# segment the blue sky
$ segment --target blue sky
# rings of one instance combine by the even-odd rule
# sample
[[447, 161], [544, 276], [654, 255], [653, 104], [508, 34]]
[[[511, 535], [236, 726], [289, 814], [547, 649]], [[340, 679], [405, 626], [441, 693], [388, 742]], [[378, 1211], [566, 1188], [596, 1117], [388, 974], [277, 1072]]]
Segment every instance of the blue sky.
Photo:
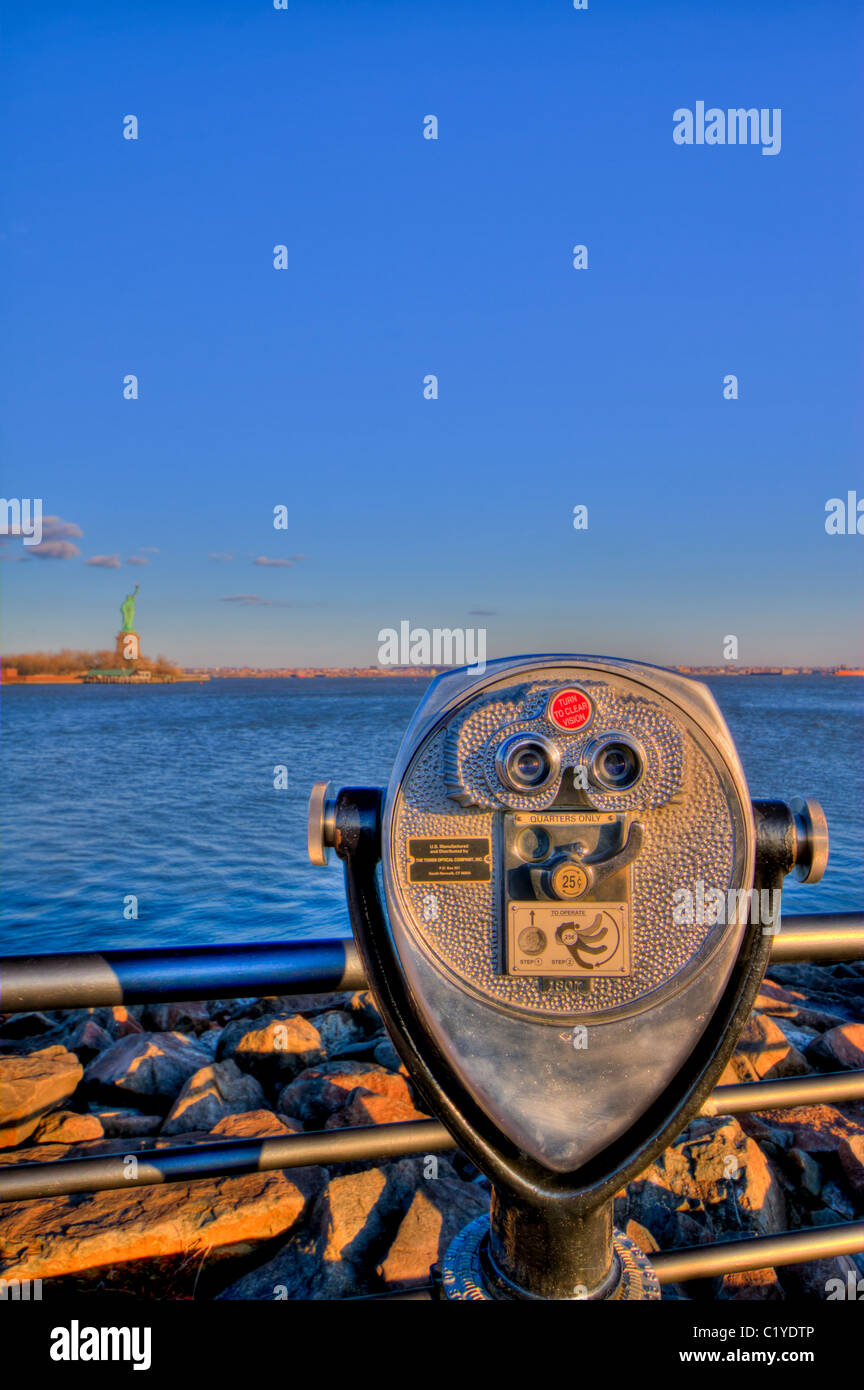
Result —
[[[859, 138], [861, 13], [853, 3], [590, 3], [581, 13], [563, 0], [463, 4], [317, 0], [151, 3], [145, 6], [11, 2], [2, 32], [2, 121], [7, 170], [3, 214], [3, 495], [42, 497], [45, 512], [80, 530], [69, 558], [29, 557], [17, 541], [2, 546], [2, 651], [112, 644], [123, 595], [138, 581], [141, 646], [188, 664], [372, 664], [383, 626], [486, 627], [490, 656], [521, 650], [607, 651], [662, 662], [720, 662], [722, 637], [736, 633], [742, 662], [828, 663], [864, 660], [861, 612], [863, 537], [825, 534], [825, 501], [864, 487], [856, 397], [861, 371]], [[675, 145], [673, 111], [705, 105], [782, 109], [782, 150], [773, 157], [753, 147]], [[588, 270], [572, 269], [573, 245], [588, 245]], [[588, 530], [573, 531], [573, 505], [588, 506]], [[139, 117], [139, 140], [121, 138], [125, 115]], [[139, 400], [122, 399], [126, 374], [139, 376]], [[739, 376], [739, 400], [722, 399], [726, 374]], [[439, 140], [422, 139], [425, 115], [438, 116]], [[438, 375], [439, 399], [423, 399], [426, 374]], [[288, 269], [272, 268], [276, 244], [288, 246]], [[287, 530], [272, 527], [276, 505], [288, 506]], [[120, 569], [86, 563], [118, 555]]]

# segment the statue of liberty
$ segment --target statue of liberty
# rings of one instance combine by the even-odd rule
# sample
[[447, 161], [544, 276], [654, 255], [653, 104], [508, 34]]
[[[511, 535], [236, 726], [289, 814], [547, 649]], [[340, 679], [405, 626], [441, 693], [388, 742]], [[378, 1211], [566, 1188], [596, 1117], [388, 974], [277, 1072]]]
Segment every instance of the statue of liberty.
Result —
[[121, 605], [122, 625], [121, 632], [126, 633], [134, 631], [134, 621], [136, 597], [140, 586], [136, 584], [134, 591], [126, 596]]

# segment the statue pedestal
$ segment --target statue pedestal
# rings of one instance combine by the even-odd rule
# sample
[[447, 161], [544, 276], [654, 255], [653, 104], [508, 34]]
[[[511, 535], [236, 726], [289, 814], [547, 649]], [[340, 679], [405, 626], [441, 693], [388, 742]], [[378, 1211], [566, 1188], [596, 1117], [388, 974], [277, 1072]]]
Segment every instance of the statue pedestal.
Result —
[[130, 667], [140, 660], [140, 641], [139, 636], [135, 631], [121, 632], [117, 634], [115, 650], [115, 657], [119, 665]]

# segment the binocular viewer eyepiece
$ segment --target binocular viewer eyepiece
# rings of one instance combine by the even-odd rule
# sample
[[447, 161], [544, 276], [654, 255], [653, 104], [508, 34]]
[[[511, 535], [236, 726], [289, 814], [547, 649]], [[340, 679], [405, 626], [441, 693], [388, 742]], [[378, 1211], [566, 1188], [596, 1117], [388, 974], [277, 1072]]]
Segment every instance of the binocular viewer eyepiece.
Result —
[[708, 688], [675, 672], [613, 657], [522, 656], [490, 663], [483, 674], [453, 669], [432, 682], [405, 735], [387, 789], [314, 787], [309, 809], [309, 855], [323, 865], [332, 847], [344, 862], [348, 903], [357, 945], [385, 1023], [417, 1089], [493, 1186], [491, 1221], [474, 1222], [456, 1239], [444, 1263], [444, 1291], [452, 1298], [628, 1298], [660, 1296], [646, 1257], [611, 1225], [611, 1199], [667, 1146], [700, 1108], [728, 1060], [760, 985], [779, 914], [779, 889], [787, 873], [818, 882], [827, 862], [827, 832], [821, 808], [810, 800], [752, 802], [732, 738]]

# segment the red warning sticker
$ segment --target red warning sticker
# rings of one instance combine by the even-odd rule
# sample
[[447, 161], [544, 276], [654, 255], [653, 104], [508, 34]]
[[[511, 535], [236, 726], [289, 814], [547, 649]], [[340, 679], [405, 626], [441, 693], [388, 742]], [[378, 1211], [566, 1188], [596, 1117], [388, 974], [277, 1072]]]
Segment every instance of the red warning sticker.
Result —
[[547, 717], [552, 724], [565, 731], [578, 731], [590, 723], [594, 713], [593, 704], [584, 692], [575, 688], [567, 688], [557, 692], [550, 698], [547, 708]]

